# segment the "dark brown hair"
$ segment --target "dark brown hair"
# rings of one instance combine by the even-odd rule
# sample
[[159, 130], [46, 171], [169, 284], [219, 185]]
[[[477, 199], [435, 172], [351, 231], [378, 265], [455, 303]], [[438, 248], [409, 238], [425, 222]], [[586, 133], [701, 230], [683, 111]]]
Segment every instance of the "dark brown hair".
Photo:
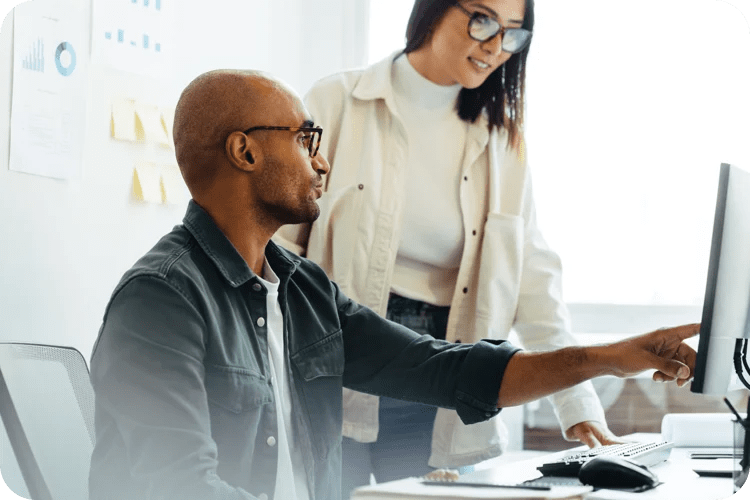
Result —
[[[486, 111], [489, 121], [489, 127], [506, 128], [509, 136], [509, 144], [516, 144], [523, 122], [526, 64], [529, 48], [528, 44], [523, 51], [513, 55], [503, 65], [498, 68], [478, 87], [474, 89], [463, 88], [459, 94], [456, 107], [459, 118], [473, 124], [482, 112]], [[415, 0], [406, 33], [406, 46], [403, 52], [408, 54], [420, 48], [428, 40], [429, 35], [448, 9], [456, 4], [458, 0]], [[525, 13], [522, 28], [533, 31], [534, 19], [534, 0], [525, 0]]]

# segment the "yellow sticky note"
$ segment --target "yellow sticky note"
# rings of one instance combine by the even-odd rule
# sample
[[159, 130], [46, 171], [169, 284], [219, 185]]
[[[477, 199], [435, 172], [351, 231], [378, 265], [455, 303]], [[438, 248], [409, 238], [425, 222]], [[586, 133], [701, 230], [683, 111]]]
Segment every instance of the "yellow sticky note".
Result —
[[161, 112], [161, 117], [162, 125], [166, 133], [167, 138], [171, 147], [173, 144], [173, 129], [174, 115], [175, 111], [174, 108], [163, 108], [159, 111]]
[[176, 165], [164, 165], [161, 169], [161, 195], [163, 203], [177, 204], [181, 204], [185, 202], [189, 199], [189, 192], [185, 184], [178, 166]]
[[138, 161], [134, 169], [133, 180], [133, 195], [137, 200], [152, 203], [160, 203], [162, 200], [160, 184], [160, 178], [159, 167], [153, 163], [142, 161]]
[[144, 141], [167, 145], [169, 144], [166, 131], [162, 125], [161, 115], [157, 106], [144, 103], [135, 102], [135, 111], [136, 121], [135, 123], [136, 137], [138, 141]]
[[110, 132], [112, 137], [119, 140], [136, 141], [136, 124], [134, 101], [126, 98], [117, 98], [112, 101], [111, 118], [111, 128]]

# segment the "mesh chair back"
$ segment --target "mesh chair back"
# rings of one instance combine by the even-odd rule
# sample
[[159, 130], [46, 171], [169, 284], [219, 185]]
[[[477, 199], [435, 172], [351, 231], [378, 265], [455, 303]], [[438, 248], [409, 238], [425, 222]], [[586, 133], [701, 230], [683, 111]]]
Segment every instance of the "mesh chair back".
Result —
[[88, 474], [94, 443], [94, 397], [85, 360], [78, 350], [68, 347], [15, 343], [0, 343], [0, 413], [26, 485], [33, 500], [88, 500]]

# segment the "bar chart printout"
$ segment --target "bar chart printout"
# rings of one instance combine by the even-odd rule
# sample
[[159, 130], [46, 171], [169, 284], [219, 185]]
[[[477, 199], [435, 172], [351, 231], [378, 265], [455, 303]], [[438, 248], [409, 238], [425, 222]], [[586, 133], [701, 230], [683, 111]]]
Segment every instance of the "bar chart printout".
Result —
[[93, 0], [92, 43], [92, 62], [119, 70], [142, 75], [160, 77], [167, 73], [171, 66], [171, 56], [173, 52], [173, 16], [174, 0]]
[[17, 5], [13, 12], [13, 87], [11, 107], [11, 124], [9, 170], [63, 179], [78, 177], [83, 151], [87, 87], [87, 64], [84, 56], [88, 51], [88, 37], [83, 7], [75, 3], [52, 0], [35, 0]]
[[22, 68], [33, 71], [44, 72], [44, 44], [42, 39], [38, 38], [33, 44], [29, 51], [22, 61]]

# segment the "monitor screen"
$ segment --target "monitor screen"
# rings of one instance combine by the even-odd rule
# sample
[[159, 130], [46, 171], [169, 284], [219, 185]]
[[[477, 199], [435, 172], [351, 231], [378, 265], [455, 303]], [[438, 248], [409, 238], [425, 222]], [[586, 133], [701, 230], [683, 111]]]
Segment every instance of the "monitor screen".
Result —
[[705, 295], [694, 379], [690, 390], [695, 393], [722, 395], [728, 391], [733, 378], [735, 350], [739, 339], [750, 339], [750, 172], [733, 165], [722, 164], [720, 168], [719, 183]]

